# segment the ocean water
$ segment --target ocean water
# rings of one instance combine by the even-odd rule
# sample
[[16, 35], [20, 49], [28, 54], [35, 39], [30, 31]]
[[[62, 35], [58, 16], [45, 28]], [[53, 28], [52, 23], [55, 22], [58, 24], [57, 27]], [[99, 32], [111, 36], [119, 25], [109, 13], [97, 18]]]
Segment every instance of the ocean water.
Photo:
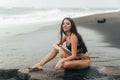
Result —
[[115, 11], [119, 9], [88, 9], [76, 8], [70, 9], [72, 8], [58, 9], [53, 9], [49, 8], [51, 9], [35, 8], [0, 8], [0, 21], [1, 19], [0, 25], [15, 24], [20, 24], [31, 23], [38, 22], [42, 23], [43, 22], [54, 21], [59, 20], [67, 16], [70, 17], [77, 17], [89, 15], [99, 13], [106, 12]]
[[20, 7], [22, 8], [18, 7], [9, 7], [11, 8], [4, 7], [0, 7], [0, 39], [2, 39], [15, 34], [20, 34], [25, 33], [36, 30], [43, 26], [52, 24], [56, 23], [56, 22], [61, 20], [65, 17], [79, 17], [93, 14], [109, 12], [115, 11], [119, 11], [119, 9], [109, 8], [111, 9], [106, 8], [108, 9], [97, 9], [93, 8], [95, 9], [90, 8], [92, 9], [76, 8], [54, 8], [56, 9], [50, 8], [32, 8]]

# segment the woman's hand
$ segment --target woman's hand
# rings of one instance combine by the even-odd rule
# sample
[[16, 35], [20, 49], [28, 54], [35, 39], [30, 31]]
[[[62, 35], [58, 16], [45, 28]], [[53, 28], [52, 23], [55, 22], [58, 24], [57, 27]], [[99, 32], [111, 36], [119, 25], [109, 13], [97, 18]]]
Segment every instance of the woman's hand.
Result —
[[64, 60], [65, 59], [60, 59], [57, 63], [55, 67], [56, 70], [59, 70], [61, 67], [62, 69], [62, 67]]

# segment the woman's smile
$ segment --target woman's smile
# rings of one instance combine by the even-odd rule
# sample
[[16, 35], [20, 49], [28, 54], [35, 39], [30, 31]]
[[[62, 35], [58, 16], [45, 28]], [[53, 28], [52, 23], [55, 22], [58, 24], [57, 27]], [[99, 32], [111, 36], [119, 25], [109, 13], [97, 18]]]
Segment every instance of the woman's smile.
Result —
[[65, 32], [70, 30], [71, 28], [71, 24], [69, 20], [64, 20], [63, 25], [63, 29]]

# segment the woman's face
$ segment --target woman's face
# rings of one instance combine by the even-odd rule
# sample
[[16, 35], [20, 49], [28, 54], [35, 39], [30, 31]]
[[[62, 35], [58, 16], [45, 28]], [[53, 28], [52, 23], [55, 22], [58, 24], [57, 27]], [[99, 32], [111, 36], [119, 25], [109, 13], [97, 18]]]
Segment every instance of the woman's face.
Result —
[[69, 20], [65, 19], [63, 22], [62, 27], [65, 33], [66, 32], [71, 30], [71, 24]]

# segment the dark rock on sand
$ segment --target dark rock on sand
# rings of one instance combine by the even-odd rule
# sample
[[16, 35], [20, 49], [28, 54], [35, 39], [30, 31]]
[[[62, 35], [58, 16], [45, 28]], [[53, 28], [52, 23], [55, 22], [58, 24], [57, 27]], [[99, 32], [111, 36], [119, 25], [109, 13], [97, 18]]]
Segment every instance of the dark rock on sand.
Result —
[[103, 19], [99, 19], [98, 18], [97, 23], [106, 23], [106, 19], [104, 18]]
[[7, 70], [0, 70], [0, 78], [5, 78], [5, 79], [14, 77], [15, 75], [16, 77], [17, 71], [19, 69], [11, 69]]
[[21, 71], [17, 69], [9, 69], [5, 70], [0, 70], [0, 80], [28, 80], [29, 79], [28, 74], [25, 70], [23, 71]]

